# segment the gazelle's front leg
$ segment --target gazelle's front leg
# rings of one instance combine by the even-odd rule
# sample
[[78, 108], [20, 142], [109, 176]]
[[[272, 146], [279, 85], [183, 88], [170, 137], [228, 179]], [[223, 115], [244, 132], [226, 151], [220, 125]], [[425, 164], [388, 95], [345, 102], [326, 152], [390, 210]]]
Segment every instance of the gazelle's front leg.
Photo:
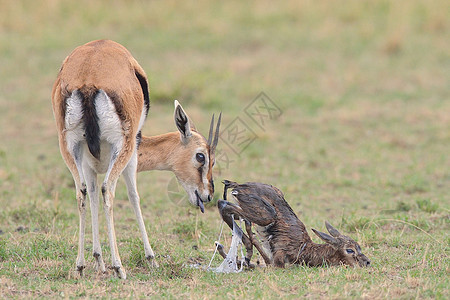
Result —
[[141, 210], [140, 205], [140, 200], [137, 189], [136, 180], [137, 160], [137, 156], [136, 151], [133, 156], [130, 160], [127, 166], [122, 173], [124, 177], [126, 183], [128, 194], [129, 201], [130, 201], [134, 210], [143, 241], [145, 254], [146, 259], [149, 261], [152, 267], [158, 267], [157, 261], [155, 260], [155, 256], [150, 244], [145, 226], [143, 219]]
[[91, 214], [92, 224], [93, 248], [93, 255], [96, 261], [96, 267], [97, 271], [104, 273], [106, 272], [105, 264], [104, 264], [100, 242], [99, 235], [99, 221], [98, 217], [99, 201], [97, 177], [97, 174], [88, 164], [83, 165], [83, 170], [85, 177], [87, 187], [87, 191], [90, 201]]
[[[233, 223], [232, 214], [236, 218], [242, 217], [242, 209], [238, 205], [222, 200], [218, 200], [218, 207], [222, 218], [232, 230], [233, 228]], [[250, 265], [250, 260], [253, 254], [253, 245], [251, 241], [248, 236], [244, 233], [238, 225], [237, 230], [242, 233], [242, 241], [246, 249], [246, 255], [245, 259], [247, 264]]]

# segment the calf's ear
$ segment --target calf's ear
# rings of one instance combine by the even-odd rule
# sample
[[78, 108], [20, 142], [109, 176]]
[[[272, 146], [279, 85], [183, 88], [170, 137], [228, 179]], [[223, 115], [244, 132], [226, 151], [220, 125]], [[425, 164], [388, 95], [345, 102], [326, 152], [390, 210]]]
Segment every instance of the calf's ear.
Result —
[[333, 237], [337, 237], [341, 236], [341, 233], [329, 223], [330, 222], [325, 221], [325, 224], [328, 231]]
[[338, 241], [338, 240], [331, 236], [325, 233], [318, 231], [314, 229], [311, 230], [321, 239], [325, 242], [333, 246], [334, 248], [338, 247], [339, 242]]

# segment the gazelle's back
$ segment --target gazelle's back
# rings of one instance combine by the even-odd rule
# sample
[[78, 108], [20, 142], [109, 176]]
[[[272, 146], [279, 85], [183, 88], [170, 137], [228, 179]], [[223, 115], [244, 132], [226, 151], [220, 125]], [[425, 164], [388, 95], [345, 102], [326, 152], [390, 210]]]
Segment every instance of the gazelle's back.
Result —
[[[108, 40], [97, 40], [78, 47], [67, 57], [60, 72], [59, 77], [61, 81], [66, 87], [68, 91], [81, 88], [83, 86], [90, 86], [105, 90], [107, 92], [124, 93], [128, 93], [133, 90], [140, 91], [139, 81], [135, 74], [136, 69], [145, 77], [145, 73], [135, 60], [127, 49], [118, 43]], [[136, 100], [142, 99], [142, 93], [139, 97], [135, 97]]]
[[78, 47], [64, 60], [53, 89], [52, 100], [57, 126], [61, 133], [70, 132], [67, 137], [67, 142], [70, 150], [78, 143], [85, 140], [91, 153], [100, 163], [92, 160], [90, 164], [98, 173], [105, 173], [110, 157], [103, 156], [109, 152], [110, 145], [115, 145], [116, 152], [121, 150], [123, 137], [134, 139], [142, 127], [149, 109], [149, 95], [147, 79], [144, 71], [126, 48], [112, 40], [97, 40]]

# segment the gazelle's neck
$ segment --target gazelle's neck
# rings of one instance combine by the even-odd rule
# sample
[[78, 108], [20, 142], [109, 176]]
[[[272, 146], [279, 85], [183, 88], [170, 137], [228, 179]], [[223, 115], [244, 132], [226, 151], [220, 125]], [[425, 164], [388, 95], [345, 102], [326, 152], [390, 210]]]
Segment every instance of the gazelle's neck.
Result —
[[173, 165], [172, 164], [171, 158], [175, 149], [180, 145], [180, 132], [170, 132], [162, 135], [146, 137], [142, 136], [140, 144], [138, 150], [138, 163], [137, 172], [147, 171], [152, 170], [172, 170]]
[[325, 263], [329, 265], [339, 265], [339, 258], [337, 254], [335, 249], [334, 249], [328, 244], [318, 244], [311, 242], [306, 245], [304, 250], [302, 251], [303, 255], [301, 254], [298, 261], [300, 262], [304, 261], [304, 263], [310, 266], [320, 266]]

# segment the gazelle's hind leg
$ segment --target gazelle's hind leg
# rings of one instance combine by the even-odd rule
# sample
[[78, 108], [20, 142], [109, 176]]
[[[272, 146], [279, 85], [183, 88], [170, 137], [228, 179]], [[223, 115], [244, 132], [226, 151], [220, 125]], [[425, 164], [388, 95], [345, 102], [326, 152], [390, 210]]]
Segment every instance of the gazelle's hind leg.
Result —
[[117, 245], [114, 223], [113, 210], [113, 206], [115, 194], [115, 189], [117, 181], [124, 167], [130, 156], [125, 150], [124, 152], [125, 146], [118, 154], [116, 149], [113, 145], [111, 148], [111, 158], [109, 167], [102, 185], [102, 190], [104, 209], [106, 220], [109, 242], [110, 242], [112, 266], [118, 277], [122, 279], [126, 279], [126, 273], [122, 265]]
[[77, 270], [82, 277], [85, 266], [84, 248], [85, 238], [85, 226], [86, 204], [86, 186], [82, 170], [82, 152], [81, 145], [79, 142], [75, 144], [71, 144], [71, 148], [69, 152], [65, 136], [60, 136], [59, 140], [60, 142], [60, 147], [62, 155], [74, 179], [76, 191], [76, 197], [78, 205], [79, 215], [79, 235], [78, 252], [76, 262]]
[[264, 260], [266, 265], [269, 265], [273, 263], [262, 247], [259, 242], [254, 236], [252, 229], [252, 225], [250, 222], [246, 221], [245, 223], [246, 231], [252, 244], [253, 244], [258, 251], [260, 253]]
[[124, 177], [126, 184], [128, 192], [128, 198], [131, 203], [136, 216], [136, 217], [141, 234], [146, 258], [148, 259], [152, 267], [158, 267], [158, 263], [155, 259], [155, 256], [150, 244], [145, 226], [143, 219], [141, 210], [140, 205], [140, 200], [139, 195], [137, 189], [136, 179], [137, 161], [137, 152], [135, 151], [127, 166], [122, 173]]
[[111, 252], [112, 267], [120, 278], [125, 279], [126, 275], [125, 271], [122, 265], [118, 250], [114, 224], [113, 208], [116, 184], [119, 177], [129, 162], [133, 154], [136, 150], [136, 137], [138, 124], [134, 124], [130, 122], [122, 122], [117, 113], [116, 108], [113, 102], [103, 90], [100, 89], [95, 99], [96, 112], [99, 117], [98, 122], [102, 146], [101, 151], [110, 151], [109, 158], [104, 156], [101, 160], [109, 160], [107, 171], [101, 189], [103, 198], [104, 210]]
[[77, 269], [80, 275], [83, 276], [83, 271], [85, 267], [84, 247], [85, 239], [85, 227], [86, 205], [86, 187], [84, 183], [77, 182], [79, 183], [75, 183], [76, 189], [77, 190], [76, 195], [78, 204], [79, 214], [79, 238], [78, 253], [76, 263]]
[[76, 196], [78, 201], [79, 217], [79, 240], [77, 260], [77, 269], [81, 277], [83, 275], [83, 271], [85, 267], [84, 247], [85, 243], [85, 234], [86, 200], [86, 186], [81, 167], [81, 150], [78, 146], [78, 152], [75, 157], [75, 161], [79, 175], [79, 182], [75, 182], [76, 190]]
[[91, 214], [92, 224], [93, 248], [93, 255], [95, 259], [96, 263], [96, 270], [105, 274], [106, 270], [105, 265], [103, 259], [99, 236], [99, 221], [98, 217], [99, 201], [99, 194], [97, 178], [97, 174], [87, 163], [83, 165], [83, 171], [85, 178], [87, 187], [87, 191], [90, 201]]

